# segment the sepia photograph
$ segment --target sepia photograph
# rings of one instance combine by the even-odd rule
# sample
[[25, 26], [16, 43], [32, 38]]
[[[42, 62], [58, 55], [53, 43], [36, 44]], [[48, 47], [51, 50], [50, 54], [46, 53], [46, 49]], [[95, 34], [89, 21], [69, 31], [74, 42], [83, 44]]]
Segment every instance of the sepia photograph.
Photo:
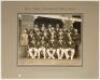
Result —
[[99, 50], [98, 46], [99, 42], [98, 40], [99, 26], [99, 4], [97, 0], [97, 2], [91, 1], [2, 1], [1, 12], [2, 10], [1, 21], [1, 34], [2, 32], [1, 38], [2, 36], [1, 43], [1, 75], [2, 79], [97, 79], [99, 75]]
[[17, 59], [18, 65], [49, 65], [66, 66], [81, 66], [82, 64], [82, 14], [74, 13], [76, 14], [69, 13], [49, 14], [45, 13], [40, 14], [28, 13], [18, 13], [17, 16], [17, 20], [18, 28], [17, 32], [18, 38], [17, 55]]

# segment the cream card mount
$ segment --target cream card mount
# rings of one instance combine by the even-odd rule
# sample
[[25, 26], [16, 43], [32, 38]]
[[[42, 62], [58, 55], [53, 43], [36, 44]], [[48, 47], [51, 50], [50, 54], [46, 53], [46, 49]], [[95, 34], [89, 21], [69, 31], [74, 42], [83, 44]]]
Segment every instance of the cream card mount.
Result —
[[98, 78], [98, 2], [73, 2], [75, 1], [69, 2], [65, 1], [57, 2], [36, 2], [32, 1], [34, 2], [17, 1], [17, 2], [13, 1], [9, 2], [10, 1], [3, 1], [2, 4], [2, 78]]

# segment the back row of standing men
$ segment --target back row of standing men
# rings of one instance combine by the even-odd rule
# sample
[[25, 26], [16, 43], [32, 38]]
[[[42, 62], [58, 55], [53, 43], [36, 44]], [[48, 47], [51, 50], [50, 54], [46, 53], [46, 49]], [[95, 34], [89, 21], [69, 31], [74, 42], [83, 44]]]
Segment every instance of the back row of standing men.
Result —
[[[80, 40], [80, 36], [77, 29], [74, 29], [72, 25], [70, 28], [65, 27], [67, 28], [59, 28], [61, 27], [57, 24], [54, 28], [52, 25], [50, 25], [46, 27], [43, 23], [41, 27], [37, 26], [39, 25], [34, 25], [33, 29], [28, 30], [28, 29], [23, 30], [23, 33], [22, 32], [21, 38], [23, 39], [20, 39], [25, 41], [22, 42], [22, 46], [23, 45], [27, 44], [29, 48], [30, 47], [38, 47], [36, 48], [43, 46], [47, 48], [51, 47], [55, 48], [59, 48], [60, 47], [65, 48], [70, 47], [75, 48], [76, 45], [79, 45]], [[25, 34], [27, 35], [25, 39], [25, 35], [22, 35]]]

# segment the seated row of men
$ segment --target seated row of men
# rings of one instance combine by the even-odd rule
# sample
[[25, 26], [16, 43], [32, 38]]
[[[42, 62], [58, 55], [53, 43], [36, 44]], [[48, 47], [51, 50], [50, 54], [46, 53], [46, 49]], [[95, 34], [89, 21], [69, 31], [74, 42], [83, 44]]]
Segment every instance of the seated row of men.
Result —
[[32, 47], [30, 48], [29, 48], [27, 52], [28, 52], [28, 56], [29, 56], [33, 59], [43, 59], [41, 58], [46, 59], [56, 59], [60, 60], [65, 58], [66, 59], [68, 60], [69, 59], [73, 60], [75, 53], [75, 49], [73, 48], [57, 48], [57, 49], [50, 47], [52, 48], [39, 47], [40, 48]]

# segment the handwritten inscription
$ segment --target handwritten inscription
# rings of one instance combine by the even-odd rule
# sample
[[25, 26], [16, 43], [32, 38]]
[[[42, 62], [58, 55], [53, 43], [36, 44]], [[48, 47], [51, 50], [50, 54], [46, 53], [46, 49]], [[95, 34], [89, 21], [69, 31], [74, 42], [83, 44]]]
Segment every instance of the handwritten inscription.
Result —
[[21, 11], [26, 12], [33, 12], [31, 11], [40, 12], [46, 11], [51, 12], [59, 12], [60, 10], [60, 12], [73, 11], [77, 9], [72, 7], [66, 7], [68, 8], [64, 7], [58, 7], [60, 8], [54, 7], [35, 7], [31, 6], [27, 6], [25, 7], [19, 7], [18, 11], [19, 11], [23, 12]]

